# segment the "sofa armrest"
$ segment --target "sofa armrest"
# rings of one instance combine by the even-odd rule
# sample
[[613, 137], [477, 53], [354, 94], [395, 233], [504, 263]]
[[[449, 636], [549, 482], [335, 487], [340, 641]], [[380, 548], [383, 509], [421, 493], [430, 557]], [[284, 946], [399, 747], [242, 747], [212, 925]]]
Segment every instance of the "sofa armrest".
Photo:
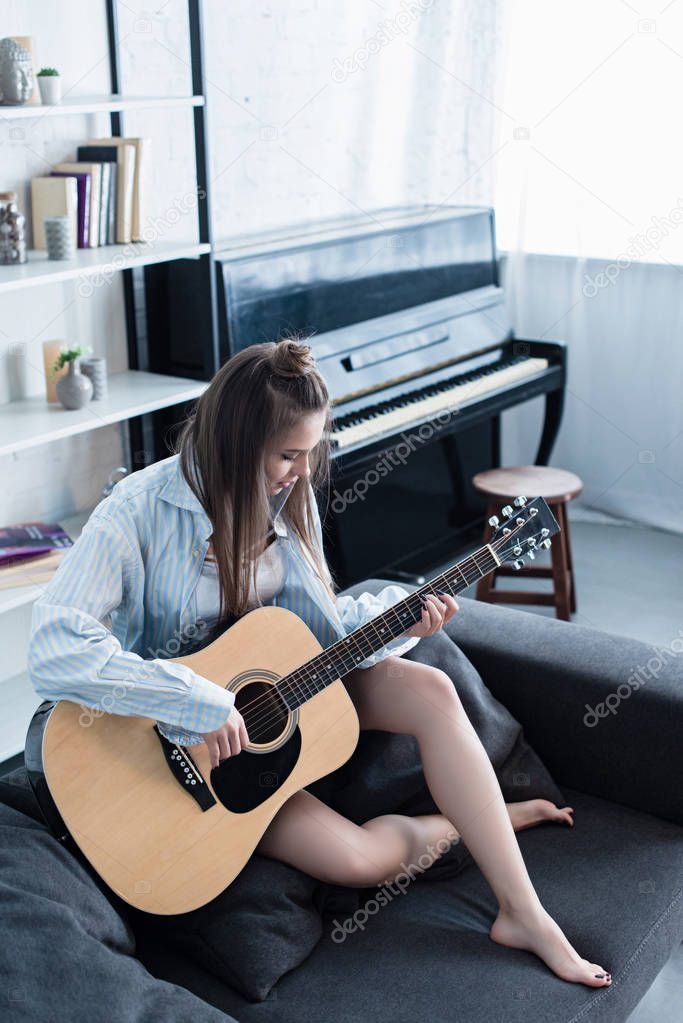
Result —
[[488, 688], [522, 724], [528, 740], [544, 761], [557, 783], [683, 824], [683, 641], [683, 631], [672, 637], [670, 645], [659, 647], [570, 622], [460, 597], [460, 609], [444, 629], [477, 668]]

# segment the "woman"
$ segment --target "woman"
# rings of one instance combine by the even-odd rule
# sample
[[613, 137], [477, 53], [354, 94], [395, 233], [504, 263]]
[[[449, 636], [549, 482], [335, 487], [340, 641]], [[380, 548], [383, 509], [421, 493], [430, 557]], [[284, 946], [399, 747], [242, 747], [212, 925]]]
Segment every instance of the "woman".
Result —
[[[329, 478], [330, 405], [328, 391], [307, 345], [290, 339], [251, 346], [233, 357], [217, 372], [182, 431], [177, 454], [128, 477], [95, 509], [78, 540], [34, 608], [28, 670], [35, 689], [49, 699], [67, 698], [99, 712], [164, 717], [159, 726], [175, 743], [206, 743], [214, 767], [246, 746], [250, 737], [231, 693], [169, 658], [176, 656], [184, 639], [204, 646], [252, 607], [267, 603], [291, 608], [305, 620], [324, 648], [406, 596], [404, 589], [391, 584], [379, 593], [337, 597], [325, 556], [314, 490]], [[362, 887], [383, 883], [441, 840], [461, 836], [497, 897], [500, 909], [489, 935], [498, 943], [534, 952], [562, 979], [599, 988], [612, 982], [600, 966], [581, 958], [538, 901], [513, 832], [547, 819], [572, 823], [571, 811], [540, 799], [506, 805], [491, 763], [465, 712], [451, 679], [441, 670], [399, 657], [423, 637], [436, 633], [459, 609], [451, 594], [427, 596], [421, 620], [357, 666], [343, 679], [362, 727], [416, 736], [428, 789], [442, 814], [407, 817], [391, 813], [355, 826], [304, 788], [289, 798], [271, 822], [256, 849], [327, 882]]]

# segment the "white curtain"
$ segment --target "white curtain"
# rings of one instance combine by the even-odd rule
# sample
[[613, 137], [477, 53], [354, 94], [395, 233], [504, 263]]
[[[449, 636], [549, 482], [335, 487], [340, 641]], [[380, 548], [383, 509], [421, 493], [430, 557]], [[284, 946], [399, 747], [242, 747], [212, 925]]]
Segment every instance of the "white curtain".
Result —
[[[496, 207], [500, 248], [506, 251], [503, 276], [516, 335], [561, 339], [568, 343], [568, 382], [564, 421], [551, 463], [575, 471], [585, 482], [582, 507], [683, 533], [683, 133], [679, 111], [683, 88], [683, 4], [633, 5], [622, 0], [604, 0], [599, 5], [583, 0], [510, 0], [506, 8], [498, 116]], [[532, 460], [542, 410], [539, 403], [531, 415], [520, 410], [506, 416], [503, 456], [507, 464]]]

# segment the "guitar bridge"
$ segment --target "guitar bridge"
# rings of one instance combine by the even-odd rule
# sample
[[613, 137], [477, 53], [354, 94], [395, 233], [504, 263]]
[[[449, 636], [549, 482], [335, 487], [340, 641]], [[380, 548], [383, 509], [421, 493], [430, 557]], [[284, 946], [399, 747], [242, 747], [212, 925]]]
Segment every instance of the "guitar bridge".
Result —
[[163, 735], [155, 723], [154, 729], [160, 741], [166, 762], [171, 772], [181, 786], [197, 803], [203, 811], [210, 809], [217, 802], [205, 782], [193, 759], [185, 749], [174, 744]]

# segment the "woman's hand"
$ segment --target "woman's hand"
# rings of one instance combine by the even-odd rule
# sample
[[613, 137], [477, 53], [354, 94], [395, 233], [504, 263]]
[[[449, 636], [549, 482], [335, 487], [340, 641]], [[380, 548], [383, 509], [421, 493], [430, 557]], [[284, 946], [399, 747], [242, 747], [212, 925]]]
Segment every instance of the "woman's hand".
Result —
[[454, 597], [448, 594], [438, 593], [437, 595], [425, 594], [425, 607], [423, 608], [421, 621], [416, 623], [406, 632], [406, 636], [418, 637], [422, 638], [433, 634], [441, 629], [458, 611], [459, 607]]
[[248, 744], [249, 739], [244, 719], [233, 705], [226, 722], [219, 728], [209, 733], [202, 733], [202, 737], [207, 746], [209, 751], [212, 768], [218, 767], [221, 761], [239, 753], [243, 747]]

